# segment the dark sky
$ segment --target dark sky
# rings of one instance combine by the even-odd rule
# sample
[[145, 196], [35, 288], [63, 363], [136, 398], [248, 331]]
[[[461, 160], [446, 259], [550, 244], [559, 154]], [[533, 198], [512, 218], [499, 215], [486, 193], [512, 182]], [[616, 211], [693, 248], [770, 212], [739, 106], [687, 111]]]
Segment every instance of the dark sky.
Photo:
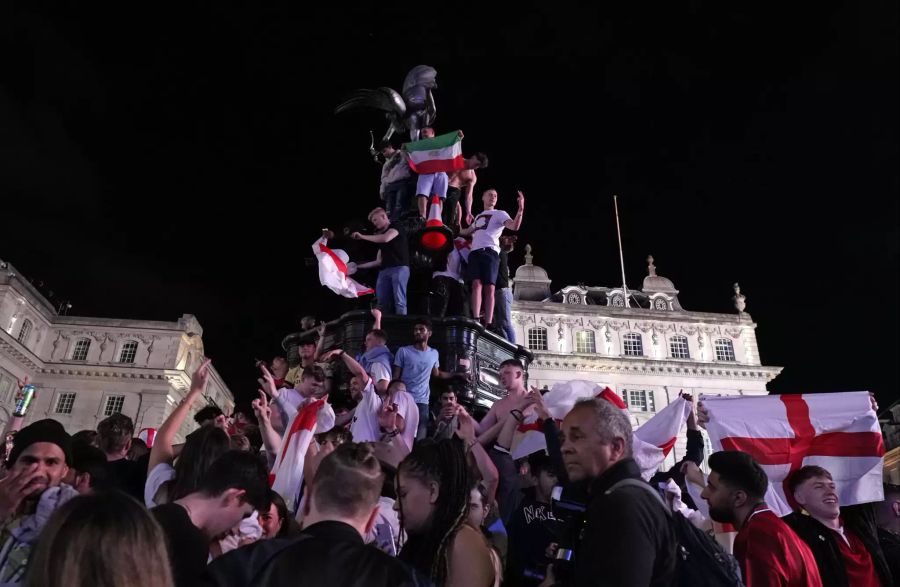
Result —
[[384, 123], [376, 115], [332, 115], [340, 98], [355, 87], [399, 86], [408, 68], [424, 62], [438, 69], [438, 131], [464, 129], [466, 151], [487, 151], [492, 166], [479, 175], [481, 187], [497, 186], [501, 207], [514, 208], [514, 190], [523, 189], [528, 202], [519, 244], [530, 242], [557, 289], [572, 282], [611, 286], [620, 282], [611, 195], [619, 193], [628, 286], [639, 288], [648, 252], [680, 291], [686, 309], [731, 313], [732, 282], [740, 281], [755, 321], [764, 363], [786, 366], [771, 388], [779, 393], [870, 389], [885, 405], [898, 395], [898, 154], [898, 3], [883, 1], [768, 7], [702, 1], [649, 4], [555, 1], [519, 3], [500, 14], [486, 13], [483, 2], [404, 14], [399, 3], [368, 3], [360, 9], [341, 3], [218, 3], [209, 5], [90, 2], [45, 9], [14, 1], [0, 18], [0, 255], [74, 303], [73, 314], [169, 320], [194, 312], [204, 327], [207, 352], [236, 393], [251, 391], [253, 357], [271, 356], [304, 312], [331, 318], [336, 297], [322, 289], [304, 261], [319, 228], [363, 216], [376, 202], [378, 169], [367, 156], [368, 129], [383, 133]]

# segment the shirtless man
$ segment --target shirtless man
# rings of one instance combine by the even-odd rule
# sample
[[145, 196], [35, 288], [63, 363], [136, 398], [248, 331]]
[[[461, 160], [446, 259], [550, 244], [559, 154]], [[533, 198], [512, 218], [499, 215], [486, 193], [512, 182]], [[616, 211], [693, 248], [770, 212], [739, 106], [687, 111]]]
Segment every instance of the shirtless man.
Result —
[[[475, 220], [472, 213], [473, 191], [477, 178], [475, 169], [485, 169], [488, 165], [488, 158], [482, 153], [477, 153], [472, 157], [465, 159], [466, 168], [448, 174], [448, 189], [442, 216], [444, 224], [452, 228], [462, 224], [462, 219], [464, 218], [467, 226]], [[460, 214], [460, 204], [461, 202], [464, 216]]]

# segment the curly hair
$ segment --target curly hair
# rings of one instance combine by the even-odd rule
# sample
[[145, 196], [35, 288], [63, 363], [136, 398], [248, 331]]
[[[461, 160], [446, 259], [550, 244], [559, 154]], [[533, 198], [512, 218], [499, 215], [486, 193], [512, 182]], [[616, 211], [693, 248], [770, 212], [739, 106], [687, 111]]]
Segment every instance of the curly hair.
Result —
[[450, 543], [459, 529], [465, 522], [469, 506], [470, 474], [461, 440], [455, 438], [436, 441], [426, 440], [416, 443], [412, 451], [399, 465], [398, 473], [415, 478], [424, 483], [433, 482], [439, 485], [439, 492], [428, 530], [421, 534], [409, 536], [398, 557], [422, 572], [427, 573], [436, 584], [443, 584], [446, 580], [449, 570], [448, 552]]

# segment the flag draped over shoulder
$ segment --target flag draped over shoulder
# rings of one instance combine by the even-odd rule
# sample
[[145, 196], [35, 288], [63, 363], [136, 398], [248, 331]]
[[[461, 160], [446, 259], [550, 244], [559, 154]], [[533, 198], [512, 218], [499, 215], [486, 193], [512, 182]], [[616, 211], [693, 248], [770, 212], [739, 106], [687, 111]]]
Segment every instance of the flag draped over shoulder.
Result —
[[273, 468], [273, 476], [271, 480], [272, 489], [281, 495], [285, 502], [295, 512], [299, 501], [299, 493], [303, 478], [303, 469], [307, 451], [315, 433], [318, 413], [324, 406], [327, 400], [319, 399], [303, 406], [295, 417], [290, 427], [285, 430], [280, 451]]
[[[633, 432], [633, 455], [642, 472], [643, 478], [648, 479], [654, 474], [674, 445], [675, 441], [691, 410], [691, 405], [684, 399], [678, 398]], [[555, 420], [561, 421], [580, 399], [598, 398], [606, 400], [627, 413], [627, 407], [619, 395], [609, 388], [600, 386], [590, 381], [576, 380], [557, 384], [543, 396], [545, 406]], [[515, 435], [511, 452], [514, 459], [522, 458], [532, 453], [547, 449], [542, 424], [535, 416], [531, 416], [519, 426]]]
[[804, 465], [819, 465], [831, 473], [836, 484], [841, 505], [850, 505], [883, 500], [882, 478], [884, 445], [876, 414], [871, 407], [869, 394], [865, 392], [761, 396], [701, 397], [709, 416], [707, 428], [714, 450], [739, 450], [751, 454], [767, 473], [770, 482], [765, 501], [780, 517], [791, 512], [793, 496], [787, 495], [786, 484], [790, 475]]
[[327, 246], [327, 240], [323, 237], [315, 241], [312, 246], [313, 251], [318, 261], [320, 283], [339, 295], [350, 298], [356, 298], [364, 295], [373, 294], [374, 290], [357, 282], [349, 277], [347, 264], [349, 260], [347, 253], [340, 249], [332, 249]]
[[419, 174], [431, 174], [441, 172], [450, 172], [464, 169], [464, 161], [462, 156], [461, 137], [460, 130], [418, 141], [403, 144], [403, 148], [409, 155], [409, 163], [412, 170]]

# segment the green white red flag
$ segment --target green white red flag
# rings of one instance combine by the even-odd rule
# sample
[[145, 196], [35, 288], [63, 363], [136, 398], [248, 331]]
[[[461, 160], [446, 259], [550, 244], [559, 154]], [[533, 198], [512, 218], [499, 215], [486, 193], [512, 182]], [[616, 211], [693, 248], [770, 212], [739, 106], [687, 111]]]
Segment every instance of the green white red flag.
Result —
[[442, 172], [450, 172], [464, 169], [461, 144], [462, 134], [459, 130], [449, 133], [422, 140], [403, 144], [403, 149], [409, 154], [409, 163], [412, 170], [421, 175]]

